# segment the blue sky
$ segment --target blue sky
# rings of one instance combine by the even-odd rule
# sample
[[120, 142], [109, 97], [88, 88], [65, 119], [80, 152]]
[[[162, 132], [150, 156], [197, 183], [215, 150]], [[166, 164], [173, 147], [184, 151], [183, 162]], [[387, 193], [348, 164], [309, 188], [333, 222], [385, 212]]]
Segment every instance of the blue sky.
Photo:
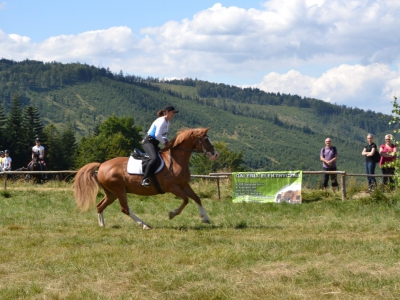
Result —
[[400, 94], [400, 0], [330, 0], [208, 1], [137, 1], [133, 0], [97, 1], [54, 1], [0, 0], [0, 57], [16, 60], [33, 59], [42, 61], [79, 62], [102, 67], [108, 67], [114, 72], [163, 78], [182, 78], [187, 77], [234, 85], [257, 87], [269, 92], [287, 93], [324, 100], [332, 103], [387, 113], [391, 112], [393, 96]]
[[[32, 0], [14, 1], [0, 1], [6, 8], [0, 16], [0, 27], [3, 31], [30, 37], [33, 42], [39, 42], [51, 36], [78, 34], [86, 31], [110, 28], [116, 26], [128, 26], [134, 33], [139, 33], [140, 29], [146, 27], [160, 26], [171, 20], [181, 21], [186, 18], [190, 18], [198, 12], [213, 6], [217, 2], [205, 0], [201, 1], [156, 1], [152, 0], [142, 1], [133, 0], [97, 1], [50, 1], [46, 0], [38, 1]], [[224, 1], [228, 6], [239, 6], [248, 9], [253, 7], [262, 8], [262, 2], [251, 0], [244, 1]]]

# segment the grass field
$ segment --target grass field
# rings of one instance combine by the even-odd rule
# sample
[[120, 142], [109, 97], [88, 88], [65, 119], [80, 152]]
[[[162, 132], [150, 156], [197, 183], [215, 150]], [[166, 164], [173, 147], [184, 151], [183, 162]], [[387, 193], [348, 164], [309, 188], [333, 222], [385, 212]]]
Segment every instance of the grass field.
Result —
[[216, 198], [215, 184], [199, 181], [192, 186], [203, 200], [203, 204], [211, 220], [211, 225], [201, 224], [196, 206], [192, 201], [181, 215], [168, 221], [168, 212], [180, 205], [181, 201], [170, 194], [151, 197], [130, 196], [130, 206], [137, 215], [152, 226], [153, 230], [142, 230], [130, 219], [119, 211], [119, 206], [116, 202], [104, 212], [107, 228], [99, 228], [95, 210], [84, 213], [75, 210], [72, 188], [68, 186], [13, 184], [0, 191], [0, 299], [218, 299], [400, 299], [400, 202], [397, 194], [384, 195], [380, 192], [341, 202], [340, 195], [308, 190], [303, 191], [303, 205], [275, 204], [232, 204], [231, 189], [228, 183], [222, 187], [222, 200]]

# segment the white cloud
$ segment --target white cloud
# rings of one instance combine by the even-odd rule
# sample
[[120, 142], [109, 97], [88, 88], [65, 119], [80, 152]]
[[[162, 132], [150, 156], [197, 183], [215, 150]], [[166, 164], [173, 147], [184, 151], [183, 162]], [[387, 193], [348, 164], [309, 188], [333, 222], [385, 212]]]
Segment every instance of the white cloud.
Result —
[[65, 35], [50, 38], [37, 45], [38, 56], [42, 55], [44, 57], [50, 53], [55, 59], [63, 59], [63, 57], [67, 57], [72, 60], [77, 59], [87, 59], [105, 57], [103, 58], [113, 57], [117, 57], [122, 54], [123, 55], [132, 51], [135, 47], [135, 42], [130, 29], [126, 27], [113, 27], [106, 30], [87, 31], [76, 36], [72, 35], [67, 36]]
[[15, 34], [11, 34], [7, 35], [0, 28], [0, 56], [7, 58], [11, 58], [16, 60], [20, 60], [25, 59], [32, 56], [35, 52], [30, 50], [32, 50], [32, 45], [29, 38], [24, 36], [20, 36]]
[[341, 105], [379, 111], [386, 113], [390, 113], [392, 107], [391, 102], [395, 94], [400, 88], [400, 73], [389, 69], [388, 65], [375, 63], [367, 66], [357, 65], [344, 65], [328, 70], [318, 78], [316, 78], [304, 75], [297, 71], [292, 70], [284, 74], [279, 74], [275, 72], [270, 73], [264, 77], [262, 82], [253, 86], [269, 92], [275, 92], [295, 94], [305, 97], [310, 97], [323, 100]]
[[[218, 3], [211, 8], [200, 12], [194, 16], [192, 20], [185, 19], [181, 23], [175, 22], [169, 22], [160, 27], [144, 29], [141, 33], [148, 34], [164, 50], [168, 52], [177, 49], [193, 52], [212, 53], [230, 63], [240, 63], [245, 61], [258, 60], [260, 68], [266, 67], [271, 60], [285, 61], [289, 58], [301, 60], [305, 63], [309, 63], [314, 59], [331, 53], [339, 57], [351, 57], [359, 60], [363, 59], [367, 62], [390, 62], [399, 58], [398, 43], [400, 33], [397, 29], [400, 25], [400, 19], [396, 17], [400, 10], [399, 3], [387, 1], [308, 1], [301, 0], [289, 1], [272, 0], [265, 3], [265, 10], [245, 9], [234, 7], [227, 8]], [[235, 55], [236, 60], [232, 61], [231, 53], [243, 55]], [[383, 50], [391, 56], [380, 54]]]

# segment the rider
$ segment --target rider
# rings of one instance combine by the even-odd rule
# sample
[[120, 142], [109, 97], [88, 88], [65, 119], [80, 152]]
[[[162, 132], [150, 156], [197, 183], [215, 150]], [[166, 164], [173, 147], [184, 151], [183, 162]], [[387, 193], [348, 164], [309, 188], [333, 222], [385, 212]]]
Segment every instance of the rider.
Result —
[[150, 178], [154, 173], [157, 166], [157, 161], [158, 153], [160, 149], [158, 145], [161, 143], [164, 145], [168, 142], [167, 134], [168, 132], [170, 121], [178, 111], [172, 106], [169, 105], [160, 110], [157, 112], [158, 118], [153, 122], [144, 139], [142, 143], [143, 148], [146, 152], [150, 159], [145, 171], [142, 182], [142, 186], [148, 187], [150, 184]]
[[[44, 169], [43, 171], [47, 171], [47, 167], [45, 161], [44, 162], [45, 148], [41, 145], [41, 141], [40, 138], [36, 138], [35, 143], [36, 141], [36, 145], [32, 147], [32, 160], [34, 156], [34, 153], [39, 153], [39, 161], [42, 165]], [[33, 163], [33, 159], [28, 165], [27, 167], [29, 168], [29, 166]], [[47, 176], [45, 173], [44, 177], [46, 178]]]

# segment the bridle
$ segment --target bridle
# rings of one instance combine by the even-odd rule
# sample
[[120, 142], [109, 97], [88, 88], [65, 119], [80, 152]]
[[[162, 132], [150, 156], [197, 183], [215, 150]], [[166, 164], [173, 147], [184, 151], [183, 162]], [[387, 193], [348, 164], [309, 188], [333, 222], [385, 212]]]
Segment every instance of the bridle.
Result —
[[[214, 146], [210, 143], [210, 145], [207, 149], [207, 146], [205, 144], [204, 139], [202, 139], [199, 135], [198, 138], [202, 146], [203, 153], [205, 156], [207, 152], [212, 152], [208, 149], [213, 148], [214, 150]], [[208, 136], [206, 135], [203, 137], [208, 139]]]
[[[206, 146], [204, 141], [201, 136], [198, 136], [198, 140], [200, 143], [202, 148], [202, 152], [205, 156], [207, 152], [211, 152], [210, 149], [215, 147], [210, 143], [210, 146], [208, 147]], [[189, 149], [178, 147], [176, 149], [182, 150], [190, 152], [196, 152], [200, 153], [201, 152], [196, 149]], [[207, 134], [206, 136], [205, 134], [204, 138], [208, 138]]]

